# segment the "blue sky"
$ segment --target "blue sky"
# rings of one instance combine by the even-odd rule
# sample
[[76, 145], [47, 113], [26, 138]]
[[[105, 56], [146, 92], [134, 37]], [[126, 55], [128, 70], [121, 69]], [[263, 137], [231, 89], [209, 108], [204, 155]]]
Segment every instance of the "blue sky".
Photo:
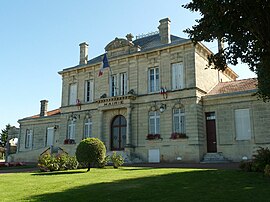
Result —
[[[180, 6], [189, 1], [187, 0], [172, 0], [168, 1], [160, 0], [132, 0], [128, 1], [120, 0], [105, 0], [101, 1], [77, 0], [2, 0], [0, 6], [0, 23], [1, 27], [0, 38], [0, 90], [1, 94], [0, 105], [0, 129], [4, 128], [7, 123], [18, 126], [17, 120], [26, 117], [39, 113], [40, 107], [40, 100], [45, 99], [49, 100], [48, 110], [55, 109], [61, 107], [61, 78], [58, 72], [64, 68], [73, 66], [78, 64], [79, 58], [79, 43], [86, 41], [89, 43], [89, 58], [92, 58], [100, 54], [104, 53], [104, 47], [116, 37], [125, 37], [127, 33], [131, 33], [135, 36], [144, 33], [156, 31], [159, 24], [160, 19], [168, 17], [171, 19], [171, 33], [187, 39], [187, 35], [183, 33], [183, 30], [195, 24], [195, 19], [201, 17], [196, 13], [192, 13]], [[249, 71], [247, 67], [239, 66], [232, 69], [242, 78], [254, 77], [253, 73]], [[206, 44], [213, 51], [217, 48], [215, 44]]]

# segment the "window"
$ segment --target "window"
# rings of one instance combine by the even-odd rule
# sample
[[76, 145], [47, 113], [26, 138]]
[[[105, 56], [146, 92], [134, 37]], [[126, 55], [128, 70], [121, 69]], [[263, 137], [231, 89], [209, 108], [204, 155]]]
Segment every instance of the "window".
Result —
[[184, 71], [183, 64], [181, 63], [174, 63], [176, 64], [172, 64], [172, 89], [175, 90], [177, 89], [181, 89], [185, 88], [184, 80], [185, 74], [184, 76]]
[[93, 102], [93, 92], [94, 94], [93, 89], [93, 80], [89, 80], [85, 81], [85, 102]]
[[25, 142], [25, 148], [32, 148], [32, 140], [33, 142], [32, 138], [33, 134], [32, 135], [32, 130], [27, 129], [26, 131]]
[[67, 139], [71, 139], [75, 140], [75, 127], [76, 123], [74, 119], [73, 119], [69, 121], [68, 126], [68, 134]]
[[117, 75], [112, 75], [110, 79], [110, 96], [117, 96], [117, 88], [118, 90], [117, 85]]
[[127, 94], [127, 74], [125, 73], [121, 73], [120, 76], [120, 95], [124, 95]]
[[184, 108], [179, 108], [181, 109], [173, 109], [173, 132], [176, 133], [181, 133], [185, 134], [186, 133], [185, 126], [185, 113]]
[[92, 136], [92, 119], [91, 118], [87, 118], [85, 119], [84, 130], [84, 138], [87, 138]]
[[54, 127], [51, 127], [47, 128], [46, 145], [46, 146], [50, 146], [53, 145], [54, 141]]
[[159, 83], [159, 68], [155, 67], [156, 68], [150, 68], [149, 70], [149, 74], [148, 72], [149, 76], [148, 78], [149, 84], [149, 92], [156, 92], [160, 90]]
[[155, 111], [153, 111], [149, 113], [149, 134], [160, 134], [160, 116], [159, 112]]
[[75, 83], [71, 84], [70, 83], [69, 90], [69, 103], [70, 105], [74, 105], [76, 104], [77, 94], [77, 84]]
[[251, 133], [250, 118], [249, 109], [239, 109], [235, 110], [235, 120], [236, 136], [236, 140], [250, 140], [251, 138]]

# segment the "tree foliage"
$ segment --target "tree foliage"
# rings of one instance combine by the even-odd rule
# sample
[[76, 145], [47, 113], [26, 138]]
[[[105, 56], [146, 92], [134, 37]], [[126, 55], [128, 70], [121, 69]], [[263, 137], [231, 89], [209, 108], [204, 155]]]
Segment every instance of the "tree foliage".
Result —
[[91, 165], [97, 165], [97, 166], [103, 162], [105, 158], [106, 153], [106, 149], [104, 143], [100, 140], [97, 138], [87, 138], [83, 140], [82, 140], [78, 146], [76, 150], [76, 157], [79, 163], [84, 164], [86, 164], [88, 167], [88, 172], [90, 169]]
[[7, 125], [6, 125], [5, 129], [2, 129], [0, 135], [1, 137], [0, 142], [1, 140], [1, 144], [4, 148], [5, 147], [8, 139], [8, 131], [11, 127], [11, 125], [9, 124]]
[[182, 7], [186, 8], [193, 12], [198, 12], [202, 15], [201, 19], [196, 20], [197, 24], [188, 29], [185, 30], [194, 43], [201, 41], [211, 42], [217, 39], [221, 39], [226, 43], [226, 47], [224, 49], [220, 49], [218, 53], [209, 56], [209, 65], [214, 64], [215, 68], [222, 70], [226, 69], [226, 64], [230, 64], [234, 65], [238, 64], [238, 59], [249, 66], [250, 70], [256, 73], [258, 78], [258, 94], [264, 101], [270, 99], [270, 17], [270, 0], [255, 0], [251, 1], [241, 0], [203, 0], [194, 0]]

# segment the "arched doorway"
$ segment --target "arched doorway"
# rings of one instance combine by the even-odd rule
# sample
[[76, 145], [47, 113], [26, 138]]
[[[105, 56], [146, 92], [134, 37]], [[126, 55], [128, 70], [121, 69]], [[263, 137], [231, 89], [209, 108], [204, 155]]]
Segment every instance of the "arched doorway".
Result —
[[111, 125], [111, 150], [124, 150], [124, 149], [126, 142], [126, 120], [124, 116], [120, 115], [119, 115], [115, 117], [114, 118]]

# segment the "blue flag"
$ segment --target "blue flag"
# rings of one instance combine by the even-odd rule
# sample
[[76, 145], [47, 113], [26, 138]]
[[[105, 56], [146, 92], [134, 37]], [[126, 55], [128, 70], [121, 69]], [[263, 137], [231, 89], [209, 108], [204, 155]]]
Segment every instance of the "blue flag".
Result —
[[107, 54], [105, 53], [102, 61], [101, 68], [100, 68], [98, 76], [102, 76], [103, 74], [104, 69], [109, 68], [110, 68], [109, 62], [107, 58]]

